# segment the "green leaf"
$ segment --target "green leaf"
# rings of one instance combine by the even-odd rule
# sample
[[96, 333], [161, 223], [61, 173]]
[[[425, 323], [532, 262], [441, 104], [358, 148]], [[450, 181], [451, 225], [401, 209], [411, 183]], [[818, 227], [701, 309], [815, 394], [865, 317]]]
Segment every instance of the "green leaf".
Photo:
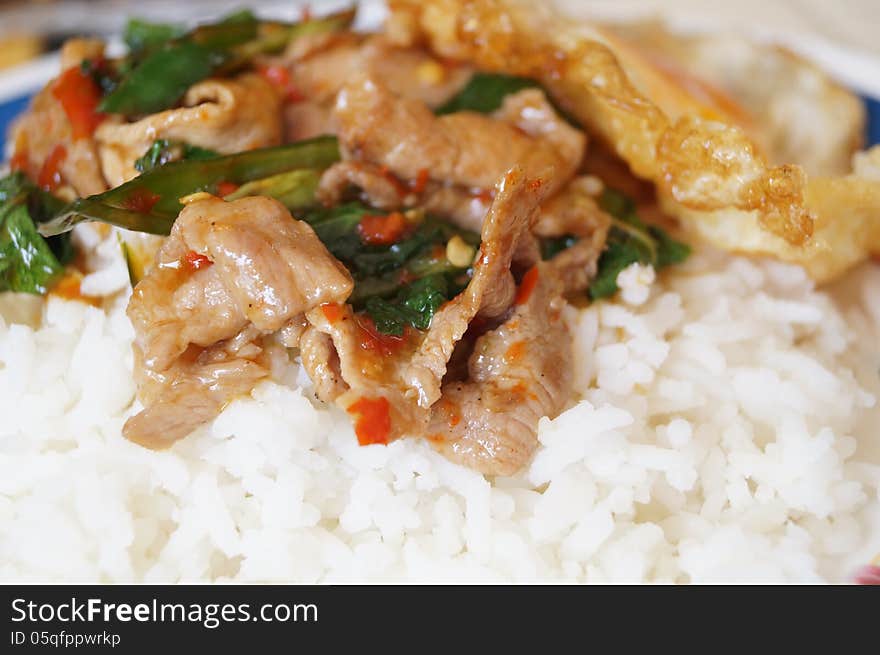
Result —
[[63, 272], [63, 267], [47, 243], [39, 234], [25, 204], [18, 202], [12, 202], [4, 205], [0, 212], [0, 291], [11, 291], [45, 295], [55, 278]]
[[33, 185], [21, 171], [17, 171], [8, 175], [0, 180], [0, 205], [7, 203], [23, 193], [28, 191]]
[[449, 239], [456, 235], [473, 245], [479, 245], [479, 235], [459, 229], [447, 222], [426, 216], [405, 239], [387, 246], [366, 245], [359, 236], [357, 227], [364, 216], [383, 212], [353, 201], [336, 207], [311, 209], [301, 214], [301, 219], [308, 221], [330, 252], [347, 266], [355, 280], [355, 287], [348, 301], [357, 309], [364, 309], [373, 319], [379, 332], [401, 335], [406, 324], [418, 329], [426, 329], [439, 306], [462, 289], [469, 281], [470, 269], [454, 266], [445, 257], [445, 247]]
[[441, 305], [448, 300], [448, 285], [446, 279], [441, 275], [432, 275], [417, 280], [408, 285], [402, 292], [402, 304], [415, 313], [417, 318], [410, 321], [411, 326], [424, 331], [429, 327], [434, 314]]
[[439, 115], [469, 110], [484, 113], [490, 113], [500, 108], [505, 96], [527, 88], [539, 87], [538, 83], [532, 79], [501, 74], [483, 73], [475, 73], [463, 89], [443, 105], [434, 111]]
[[315, 202], [315, 195], [321, 176], [319, 171], [315, 169], [299, 169], [264, 178], [250, 182], [244, 184], [230, 194], [223, 197], [227, 200], [234, 200], [248, 196], [268, 196], [278, 200], [292, 211], [312, 206]]
[[124, 30], [123, 39], [131, 52], [137, 53], [160, 46], [170, 40], [181, 36], [185, 31], [182, 26], [174, 24], [150, 22], [138, 19], [129, 19]]
[[612, 216], [612, 225], [604, 251], [599, 259], [597, 273], [589, 288], [589, 295], [594, 300], [611, 296], [618, 290], [617, 277], [620, 272], [633, 263], [650, 264], [657, 270], [683, 261], [690, 255], [690, 246], [672, 239], [660, 226], [648, 226], [637, 216], [635, 203], [619, 191], [606, 187], [599, 201], [600, 207]]
[[396, 297], [390, 300], [379, 297], [369, 298], [365, 304], [366, 313], [372, 318], [377, 330], [382, 333], [401, 337], [407, 325], [423, 331], [429, 327], [434, 314], [441, 305], [448, 300], [448, 285], [443, 275], [433, 275], [415, 281], [401, 288]]
[[[40, 232], [48, 236], [68, 231], [76, 224], [83, 221], [95, 220], [137, 231], [163, 235], [168, 234], [181, 206], [179, 198], [200, 191], [215, 191], [220, 181], [241, 184], [289, 171], [305, 168], [323, 170], [340, 159], [336, 137], [325, 136], [287, 145], [253, 150], [206, 160], [176, 161], [155, 168], [109, 191], [76, 201], [67, 206], [50, 221], [40, 226]], [[132, 208], [133, 200], [139, 197], [155, 198], [155, 203], [146, 211]]]
[[594, 300], [611, 296], [618, 291], [617, 280], [618, 274], [628, 266], [634, 263], [642, 261], [641, 253], [635, 248], [625, 242], [609, 240], [606, 247], [599, 260], [597, 274], [591, 282], [589, 288], [589, 295]]
[[648, 229], [657, 242], [657, 256], [655, 264], [655, 268], [660, 269], [670, 265], [681, 263], [687, 259], [691, 252], [690, 246], [684, 243], [674, 240], [663, 230], [655, 226]]
[[546, 238], [540, 239], [540, 246], [542, 259], [546, 261], [551, 259], [561, 252], [572, 246], [577, 242], [578, 238], [572, 235], [564, 235], [560, 237]]
[[187, 40], [209, 48], [227, 50], [257, 38], [259, 22], [251, 10], [243, 10], [227, 16], [216, 23], [200, 25], [186, 35]]
[[353, 202], [340, 205], [330, 208], [319, 208], [303, 213], [301, 218], [311, 225], [319, 238], [336, 258], [350, 266], [353, 259], [364, 247], [356, 230], [363, 216], [378, 212], [360, 203]]
[[170, 162], [182, 160], [203, 160], [215, 158], [221, 156], [217, 152], [192, 145], [179, 141], [161, 139], [155, 141], [142, 156], [135, 161], [134, 166], [136, 170], [143, 173]]
[[252, 23], [257, 21], [257, 17], [251, 9], [247, 8], [243, 8], [234, 11], [222, 18], [219, 22], [221, 24], [227, 24]]
[[102, 112], [123, 114], [127, 116], [137, 116], [159, 112], [176, 104], [190, 86], [210, 76], [216, 67], [223, 63], [226, 56], [223, 52], [192, 42], [171, 43], [150, 54], [133, 69], [99, 105], [98, 110]]
[[83, 59], [80, 65], [81, 71], [86, 75], [90, 76], [97, 85], [101, 91], [102, 95], [106, 95], [112, 92], [118, 84], [122, 72], [128, 64], [129, 60], [127, 58], [116, 60], [99, 60]]
[[[0, 213], [11, 212], [15, 206], [23, 207], [30, 222], [25, 223], [21, 217], [13, 218], [9, 225], [16, 237], [15, 241], [5, 227], [1, 228], [8, 247], [4, 251], [2, 257], [4, 263], [0, 267], [9, 275], [14, 275], [14, 279], [10, 278], [0, 283], [0, 288], [15, 291], [27, 291], [31, 293], [42, 293], [40, 279], [47, 283], [51, 277], [44, 272], [61, 267], [73, 259], [74, 252], [69, 233], [45, 239], [37, 235], [36, 239], [31, 238], [36, 224], [48, 220], [64, 207], [64, 201], [39, 188], [22, 173], [18, 171], [0, 179]], [[13, 243], [20, 243], [25, 249], [19, 257], [9, 249]], [[34, 270], [31, 274], [14, 263], [19, 260], [33, 266]], [[43, 245], [47, 246], [51, 258], [47, 255]], [[29, 284], [27, 280], [36, 280], [37, 284]], [[45, 256], [33, 256], [40, 252]]]
[[598, 203], [601, 209], [615, 217], [632, 222], [640, 227], [641, 223], [635, 212], [636, 208], [634, 201], [623, 193], [615, 189], [606, 186], [603, 190]]
[[230, 74], [247, 67], [255, 56], [280, 52], [290, 42], [304, 35], [347, 29], [354, 17], [354, 10], [347, 10], [309, 21], [290, 23], [257, 20], [252, 12], [243, 9], [215, 23], [201, 25], [184, 34], [179, 34], [179, 27], [131, 21], [126, 35], [132, 52], [124, 60], [126, 70], [118, 70], [118, 79], [113, 80], [112, 89], [99, 105], [99, 111], [134, 117], [158, 112], [174, 106], [190, 86], [212, 75]]
[[395, 336], [403, 336], [405, 326], [409, 324], [413, 313], [407, 308], [390, 302], [380, 297], [373, 297], [366, 302], [365, 311], [372, 319], [378, 332]]

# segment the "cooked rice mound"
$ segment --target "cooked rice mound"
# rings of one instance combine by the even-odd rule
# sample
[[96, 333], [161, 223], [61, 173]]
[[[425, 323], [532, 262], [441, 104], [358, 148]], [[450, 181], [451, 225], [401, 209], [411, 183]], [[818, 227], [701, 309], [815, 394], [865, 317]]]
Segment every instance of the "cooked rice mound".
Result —
[[381, 581], [781, 582], [843, 581], [880, 551], [880, 408], [880, 268], [865, 266], [846, 278], [838, 291], [817, 291], [801, 268], [700, 251], [687, 264], [655, 281], [650, 267], [624, 270], [617, 300], [569, 312], [576, 335], [577, 402], [553, 421], [541, 420], [540, 447], [529, 468], [516, 477], [490, 479], [450, 463], [420, 440], [400, 440], [388, 446], [358, 447], [348, 417], [315, 401], [298, 363], [227, 407], [217, 419], [164, 453], [143, 449], [121, 437], [122, 424], [135, 411], [130, 326], [120, 297], [109, 311], [50, 297], [39, 329], [0, 322], [0, 580], [11, 581], [259, 581], [328, 582]]

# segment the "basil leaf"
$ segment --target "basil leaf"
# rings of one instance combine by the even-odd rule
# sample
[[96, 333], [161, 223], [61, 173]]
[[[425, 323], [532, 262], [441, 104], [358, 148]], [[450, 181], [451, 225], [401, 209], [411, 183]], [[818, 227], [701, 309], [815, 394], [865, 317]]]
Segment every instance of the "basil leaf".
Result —
[[0, 291], [11, 291], [45, 295], [53, 282], [63, 271], [63, 266], [47, 243], [39, 234], [25, 204], [20, 202], [12, 202], [4, 205], [0, 211]]
[[357, 202], [351, 202], [334, 207], [307, 210], [299, 216], [309, 223], [330, 252], [347, 266], [355, 279], [355, 287], [348, 301], [358, 310], [364, 310], [373, 320], [379, 332], [400, 336], [407, 325], [420, 330], [427, 329], [434, 314], [441, 305], [462, 290], [469, 280], [470, 269], [455, 266], [446, 259], [446, 243], [454, 236], [460, 236], [467, 244], [479, 245], [479, 235], [459, 229], [447, 222], [426, 216], [405, 239], [391, 245], [379, 246], [365, 244], [358, 233], [358, 225], [364, 216], [383, 213]]
[[123, 40], [132, 53], [139, 53], [160, 46], [169, 41], [182, 35], [185, 31], [183, 27], [179, 25], [163, 23], [155, 23], [137, 19], [129, 19], [124, 29]]
[[613, 217], [605, 250], [599, 258], [597, 274], [590, 284], [589, 295], [594, 300], [611, 296], [618, 291], [617, 275], [628, 266], [634, 263], [650, 264], [657, 270], [684, 261], [689, 255], [691, 251], [689, 246], [672, 238], [667, 232], [658, 226], [648, 226], [637, 216], [635, 204], [631, 199], [614, 189], [606, 188], [599, 202], [600, 206]]
[[217, 152], [178, 141], [163, 139], [155, 141], [142, 156], [135, 161], [134, 166], [136, 170], [143, 173], [170, 162], [182, 160], [203, 160], [215, 158], [221, 155]]
[[413, 282], [401, 288], [396, 297], [390, 300], [378, 297], [371, 297], [365, 304], [366, 313], [370, 316], [379, 332], [401, 337], [407, 325], [422, 330], [427, 330], [436, 311], [448, 298], [448, 285], [443, 275], [431, 275]]
[[475, 73], [463, 89], [443, 105], [434, 111], [439, 115], [468, 110], [483, 113], [490, 113], [500, 108], [505, 96], [527, 88], [539, 87], [538, 83], [532, 79], [501, 74], [481, 73]]
[[226, 57], [223, 52], [193, 42], [171, 43], [150, 54], [134, 68], [98, 106], [98, 111], [123, 114], [127, 116], [138, 116], [159, 112], [176, 104], [190, 86], [210, 76]]
[[[137, 231], [167, 235], [181, 208], [179, 198], [198, 191], [214, 190], [221, 181], [240, 185], [281, 173], [305, 168], [323, 170], [340, 159], [336, 137], [324, 136], [283, 146], [257, 149], [205, 160], [178, 161], [159, 166], [119, 186], [102, 193], [77, 200], [66, 207], [39, 229], [45, 235], [53, 235], [67, 231], [80, 221], [95, 220]], [[145, 198], [149, 203], [137, 202]]]

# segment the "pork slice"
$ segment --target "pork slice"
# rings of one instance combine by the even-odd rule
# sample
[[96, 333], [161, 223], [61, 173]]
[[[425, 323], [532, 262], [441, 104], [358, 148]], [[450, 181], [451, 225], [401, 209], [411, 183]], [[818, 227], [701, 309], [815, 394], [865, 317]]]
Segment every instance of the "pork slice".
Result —
[[550, 194], [574, 174], [585, 150], [585, 135], [560, 119], [540, 91], [528, 90], [509, 96], [495, 117], [472, 112], [460, 112], [436, 117], [426, 104], [415, 99], [398, 97], [380, 81], [368, 76], [359, 76], [347, 82], [337, 96], [335, 110], [341, 144], [346, 158], [369, 162], [382, 166], [404, 180], [416, 180], [421, 171], [426, 171], [431, 181], [469, 188], [488, 189], [513, 166], [521, 166], [526, 177], [533, 178], [545, 175], [547, 170], [554, 170], [553, 176], [547, 180]]
[[226, 154], [280, 144], [282, 134], [281, 101], [272, 85], [257, 74], [245, 73], [230, 79], [209, 79], [193, 85], [184, 95], [181, 107], [158, 112], [132, 123], [125, 122], [120, 119], [105, 121], [95, 132], [102, 168], [107, 179], [114, 188], [140, 174], [133, 165], [157, 139], [175, 140]]
[[501, 325], [478, 338], [468, 362], [468, 380], [444, 383], [441, 398], [433, 407], [428, 433], [430, 442], [450, 459], [488, 475], [512, 475], [528, 462], [537, 446], [537, 428], [539, 419], [544, 416], [554, 418], [565, 406], [571, 396], [573, 380], [570, 332], [561, 314], [564, 306], [563, 283], [550, 263], [537, 264], [527, 275], [536, 277], [533, 288]]
[[214, 416], [230, 398], [247, 391], [272, 368], [263, 337], [282, 330], [282, 341], [291, 348], [304, 331], [303, 313], [324, 303], [344, 303], [354, 285], [348, 271], [329, 253], [308, 225], [293, 219], [281, 203], [265, 197], [248, 197], [230, 203], [214, 198], [193, 202], [184, 208], [158, 254], [156, 264], [135, 288], [127, 310], [135, 330], [136, 373], [139, 381], [139, 396], [147, 409], [126, 424], [125, 435], [141, 444], [166, 444], [185, 435], [187, 430]]
[[[534, 212], [542, 198], [544, 184], [539, 180], [527, 180], [520, 169], [508, 171], [499, 183], [482, 235], [481, 252], [475, 264], [473, 277], [464, 291], [437, 311], [427, 332], [409, 331], [401, 339], [377, 334], [366, 317], [355, 315], [348, 305], [329, 314], [321, 308], [313, 309], [306, 315], [315, 330], [328, 336], [330, 341], [308, 338], [303, 360], [307, 371], [315, 382], [318, 393], [347, 409], [362, 398], [387, 400], [391, 419], [388, 440], [406, 436], [424, 436], [430, 414], [430, 407], [440, 396], [441, 381], [456, 343], [461, 339], [473, 319], [479, 315], [491, 318], [505, 313], [513, 300], [516, 285], [510, 272], [510, 265], [522, 236], [527, 233]], [[326, 347], [332, 343], [332, 353], [328, 355]]]
[[317, 36], [307, 40], [298, 40], [281, 59], [281, 63], [290, 71], [292, 85], [299, 97], [286, 105], [284, 112], [286, 136], [288, 140], [298, 140], [337, 131], [332, 110], [336, 94], [347, 80], [365, 71], [381, 80], [396, 94], [425, 102], [428, 106], [435, 107], [445, 102], [465, 85], [471, 74], [469, 67], [438, 60], [424, 49], [395, 47], [382, 35], [363, 36], [350, 33]]
[[185, 437], [198, 427], [214, 418], [232, 398], [248, 393], [259, 381], [269, 375], [270, 364], [261, 345], [259, 331], [247, 326], [237, 336], [196, 353], [194, 357], [181, 357], [161, 372], [146, 367], [140, 348], [135, 344], [135, 363], [138, 370], [139, 396], [146, 408], [127, 420], [123, 428], [124, 437], [150, 449], [162, 449]]
[[465, 333], [472, 320], [478, 316], [489, 319], [502, 315], [512, 303], [516, 286], [509, 268], [524, 237], [528, 236], [529, 229], [548, 186], [539, 179], [526, 180], [522, 170], [514, 168], [503, 177], [496, 190], [496, 195], [482, 228], [480, 250], [470, 282], [464, 291], [440, 309], [433, 318], [429, 332], [414, 355], [406, 373], [408, 384], [420, 390], [419, 401], [423, 407], [429, 407], [440, 398], [440, 383], [446, 371], [446, 365], [457, 343]]

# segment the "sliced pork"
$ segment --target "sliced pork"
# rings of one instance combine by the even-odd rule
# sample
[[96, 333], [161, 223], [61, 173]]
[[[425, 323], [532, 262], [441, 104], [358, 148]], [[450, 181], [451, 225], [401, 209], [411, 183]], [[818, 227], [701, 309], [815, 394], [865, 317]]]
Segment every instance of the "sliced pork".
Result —
[[[124, 432], [129, 439], [154, 447], [167, 446], [213, 416], [229, 398], [251, 388], [255, 380], [269, 373], [262, 338], [294, 323], [305, 312], [324, 303], [342, 303], [350, 294], [353, 284], [349, 273], [327, 250], [307, 224], [294, 220], [280, 202], [262, 197], [253, 197], [227, 202], [214, 198], [194, 202], [182, 210], [151, 271], [135, 288], [127, 311], [136, 331], [135, 351], [143, 382], [141, 396], [148, 413], [128, 421]], [[144, 419], [160, 411], [163, 419], [154, 423]]]
[[537, 446], [537, 423], [542, 416], [554, 417], [564, 408], [572, 392], [573, 377], [571, 351], [571, 334], [561, 314], [566, 302], [562, 297], [563, 285], [551, 264], [540, 263], [526, 274], [514, 309], [502, 324], [477, 339], [467, 364], [468, 380], [444, 383], [440, 400], [432, 409], [428, 438], [434, 446], [452, 460], [489, 475], [512, 475], [528, 462]]
[[184, 95], [181, 107], [159, 112], [129, 124], [119, 119], [109, 120], [100, 126], [95, 133], [104, 173], [111, 185], [117, 186], [139, 174], [133, 165], [156, 140], [164, 139], [180, 141], [224, 154], [280, 144], [282, 135], [281, 100], [272, 85], [257, 74], [246, 73], [232, 79], [211, 79], [195, 84]]

